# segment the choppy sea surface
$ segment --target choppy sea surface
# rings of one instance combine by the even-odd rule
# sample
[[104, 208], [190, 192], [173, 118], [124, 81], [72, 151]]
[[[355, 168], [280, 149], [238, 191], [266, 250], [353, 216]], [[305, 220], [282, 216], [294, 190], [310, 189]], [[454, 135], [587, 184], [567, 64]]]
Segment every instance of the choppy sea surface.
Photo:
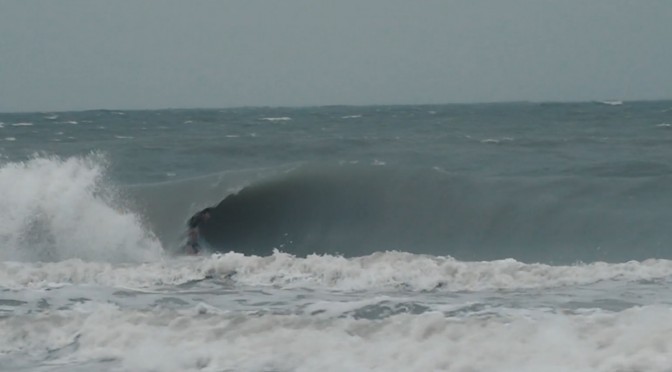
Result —
[[[672, 365], [672, 101], [610, 102], [394, 106], [206, 109], [139, 111], [105, 110], [0, 114], [0, 371], [429, 371], [671, 371]], [[213, 207], [212, 218], [201, 226], [203, 252], [197, 256], [182, 255], [187, 219], [204, 207]]]

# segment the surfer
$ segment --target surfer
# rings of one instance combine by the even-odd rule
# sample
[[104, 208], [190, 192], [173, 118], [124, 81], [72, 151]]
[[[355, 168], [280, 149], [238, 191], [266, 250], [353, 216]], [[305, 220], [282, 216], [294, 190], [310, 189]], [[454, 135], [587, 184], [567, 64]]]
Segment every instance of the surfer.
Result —
[[187, 243], [185, 247], [185, 251], [187, 254], [194, 255], [198, 254], [200, 250], [199, 242], [200, 234], [200, 226], [210, 218], [211, 208], [206, 208], [201, 211], [197, 213], [189, 219], [187, 223], [188, 229], [188, 238]]

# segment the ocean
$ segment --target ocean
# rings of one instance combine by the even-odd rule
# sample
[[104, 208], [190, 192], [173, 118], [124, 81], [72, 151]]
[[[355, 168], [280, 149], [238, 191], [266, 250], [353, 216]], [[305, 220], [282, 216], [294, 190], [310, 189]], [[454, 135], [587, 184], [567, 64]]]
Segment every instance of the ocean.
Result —
[[[104, 110], [0, 114], [0, 368], [4, 371], [560, 371], [649, 372], [672, 370], [672, 101], [604, 102], [301, 107], [297, 108], [260, 107], [220, 109]], [[183, 254], [188, 218], [208, 206], [212, 217], [200, 226], [202, 252], [197, 257]]]

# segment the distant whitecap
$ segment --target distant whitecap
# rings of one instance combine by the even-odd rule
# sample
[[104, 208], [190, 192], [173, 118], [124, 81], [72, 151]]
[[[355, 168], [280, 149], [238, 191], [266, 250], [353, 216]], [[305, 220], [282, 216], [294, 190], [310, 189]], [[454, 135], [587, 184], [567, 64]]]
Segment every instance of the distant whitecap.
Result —
[[120, 139], [134, 139], [134, 137], [132, 136], [127, 136], [115, 135], [115, 138]]
[[607, 100], [599, 102], [606, 105], [608, 105], [615, 106], [624, 104], [623, 103], [623, 101], [617, 100]]
[[361, 115], [347, 115], [345, 116], [341, 116], [342, 119], [351, 119], [360, 118], [363, 116]]
[[50, 120], [54, 120], [58, 118], [58, 115], [48, 115], [50, 116], [46, 116], [43, 118]]
[[658, 124], [655, 126], [660, 127], [667, 128], [672, 127], [672, 124], [666, 123], [660, 123], [662, 124]]
[[5, 141], [14, 141], [17, 139], [14, 137], [5, 137]]
[[13, 123], [12, 126], [31, 126], [34, 124], [30, 122], [20, 122], [18, 123]]
[[490, 138], [481, 140], [480, 142], [483, 143], [497, 144], [503, 142], [509, 142], [515, 140], [511, 137], [503, 137], [498, 139], [494, 138]]
[[261, 118], [261, 120], [272, 121], [289, 121], [293, 119], [289, 117], [267, 117], [265, 118]]

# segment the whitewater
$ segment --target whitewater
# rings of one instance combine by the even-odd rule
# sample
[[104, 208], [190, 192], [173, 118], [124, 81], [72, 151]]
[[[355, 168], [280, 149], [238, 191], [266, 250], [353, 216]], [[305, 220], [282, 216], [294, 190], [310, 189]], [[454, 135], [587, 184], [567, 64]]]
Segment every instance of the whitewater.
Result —
[[[647, 102], [521, 103], [457, 105], [210, 109], [138, 111], [104, 110], [73, 112], [0, 113], [0, 371], [478, 371], [671, 371], [672, 361], [672, 248], [671, 143], [672, 101]], [[201, 227], [203, 253], [194, 257], [183, 254], [188, 218], [205, 207], [213, 207], [212, 218]]]

